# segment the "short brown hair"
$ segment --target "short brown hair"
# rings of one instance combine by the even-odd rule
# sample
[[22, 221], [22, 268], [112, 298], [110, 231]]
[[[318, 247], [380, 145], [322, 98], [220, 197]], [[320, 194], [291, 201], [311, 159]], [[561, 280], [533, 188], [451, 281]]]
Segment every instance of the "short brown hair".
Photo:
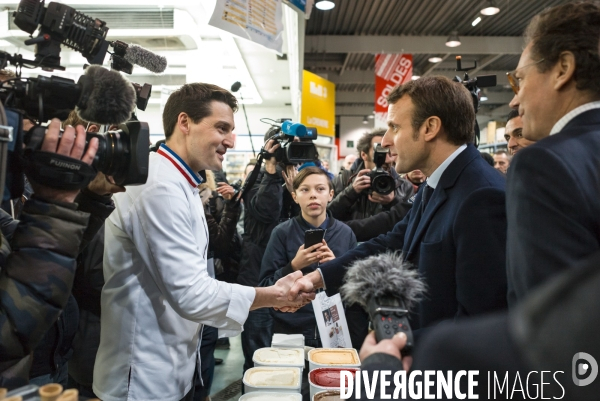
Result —
[[431, 76], [409, 81], [402, 85], [395, 87], [387, 97], [388, 104], [394, 104], [407, 94], [414, 104], [414, 111], [412, 117], [412, 124], [414, 131], [418, 131], [427, 118], [434, 116], [439, 117], [449, 142], [455, 145], [461, 145], [466, 143], [473, 142], [474, 136], [475, 112], [472, 97], [468, 90], [462, 85], [442, 76]]
[[384, 136], [387, 129], [376, 129], [366, 133], [361, 136], [361, 137], [358, 141], [356, 146], [359, 156], [361, 152], [368, 154], [371, 149], [371, 143], [373, 138], [379, 136]]
[[187, 114], [194, 123], [197, 123], [204, 118], [212, 115], [212, 101], [217, 101], [225, 103], [236, 113], [238, 106], [237, 99], [227, 90], [215, 85], [203, 83], [191, 83], [184, 85], [170, 95], [166, 103], [163, 113], [163, 124], [165, 135], [167, 139], [173, 134], [179, 115], [183, 112]]
[[62, 122], [62, 127], [64, 128], [69, 125], [75, 127], [79, 125], [83, 126], [87, 129], [88, 124], [94, 124], [99, 126], [101, 124], [97, 124], [86, 121], [80, 118], [76, 111], [72, 110], [69, 114], [67, 118], [67, 119]]
[[316, 174], [324, 176], [327, 180], [330, 190], [334, 190], [333, 185], [331, 180], [325, 171], [320, 168], [315, 166], [306, 167], [299, 171], [293, 181], [293, 187], [294, 193], [308, 176]]
[[600, 6], [587, 2], [565, 4], [550, 8], [535, 16], [528, 26], [525, 32], [525, 39], [527, 44], [532, 43], [532, 59], [544, 60], [537, 65], [538, 71], [544, 73], [557, 63], [562, 52], [569, 51], [574, 54], [576, 63], [574, 78], [577, 90], [588, 90], [600, 96], [600, 62], [598, 45], [600, 36]]

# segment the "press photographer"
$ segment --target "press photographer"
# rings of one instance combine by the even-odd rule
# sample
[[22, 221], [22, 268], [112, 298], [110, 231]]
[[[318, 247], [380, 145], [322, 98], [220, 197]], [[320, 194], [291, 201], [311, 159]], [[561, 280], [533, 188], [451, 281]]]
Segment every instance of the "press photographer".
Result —
[[337, 177], [333, 180], [335, 193], [334, 199], [330, 204], [328, 208], [336, 219], [344, 221], [363, 219], [384, 211], [389, 211], [395, 204], [408, 200], [413, 194], [413, 186], [406, 180], [401, 178], [394, 168], [395, 157], [391, 156], [387, 150], [381, 147], [376, 149], [376, 144], [381, 143], [385, 130], [379, 129], [363, 135], [356, 145], [360, 157], [355, 161], [350, 170], [341, 170]]

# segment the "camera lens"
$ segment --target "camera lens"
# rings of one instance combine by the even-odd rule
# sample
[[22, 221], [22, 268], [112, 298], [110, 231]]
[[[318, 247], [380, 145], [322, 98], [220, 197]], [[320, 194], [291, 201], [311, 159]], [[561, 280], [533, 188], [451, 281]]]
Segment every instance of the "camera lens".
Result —
[[395, 182], [393, 178], [383, 171], [382, 173], [378, 173], [374, 178], [373, 176], [371, 186], [372, 191], [376, 192], [383, 195], [386, 195], [392, 192], [395, 188]]

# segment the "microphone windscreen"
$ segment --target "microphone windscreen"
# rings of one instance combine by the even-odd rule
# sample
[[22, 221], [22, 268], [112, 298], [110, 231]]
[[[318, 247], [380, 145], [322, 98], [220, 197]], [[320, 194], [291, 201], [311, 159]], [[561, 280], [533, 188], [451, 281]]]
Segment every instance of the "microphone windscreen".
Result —
[[125, 51], [124, 59], [132, 63], [145, 68], [154, 73], [160, 73], [164, 72], [167, 66], [167, 61], [166, 57], [160, 56], [139, 46], [131, 44]]
[[232, 92], [236, 92], [241, 88], [242, 84], [238, 81], [237, 81], [232, 84], [231, 89]]
[[404, 306], [409, 310], [418, 302], [425, 289], [425, 285], [421, 280], [417, 271], [409, 263], [402, 261], [402, 254], [388, 252], [353, 262], [348, 269], [345, 276], [345, 284], [339, 289], [344, 300], [351, 304], [357, 303], [367, 309], [368, 300], [374, 297], [391, 297], [400, 299], [404, 302]]
[[79, 117], [86, 121], [102, 124], [119, 124], [128, 121], [136, 105], [136, 93], [132, 84], [128, 81], [117, 71], [111, 71], [96, 65], [92, 65], [87, 68], [84, 76], [84, 81], [82, 98], [88, 98], [83, 104], [77, 104], [76, 111]]

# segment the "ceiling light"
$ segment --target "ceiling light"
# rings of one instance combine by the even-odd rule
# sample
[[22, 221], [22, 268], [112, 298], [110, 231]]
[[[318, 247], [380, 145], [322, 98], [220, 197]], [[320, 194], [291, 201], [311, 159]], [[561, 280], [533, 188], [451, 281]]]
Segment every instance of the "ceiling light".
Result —
[[434, 63], [438, 63], [442, 61], [442, 58], [440, 57], [432, 57], [428, 59], [429, 62]]
[[411, 78], [411, 80], [416, 80], [420, 78], [420, 76], [418, 75], [413, 75]]
[[489, 16], [497, 14], [500, 10], [497, 6], [494, 0], [488, 0], [486, 6], [480, 10], [481, 14]]
[[481, 17], [477, 17], [472, 23], [472, 25], [473, 27], [477, 25], [480, 21], [481, 23]]
[[452, 31], [445, 44], [448, 47], [457, 47], [461, 45], [460, 39], [459, 39], [457, 31]]
[[369, 122], [368, 116], [365, 116], [363, 119], [363, 124], [368, 124]]
[[333, 9], [335, 7], [335, 3], [333, 1], [327, 0], [319, 0], [321, 1], [317, 1], [317, 2], [315, 5], [316, 8], [324, 11]]
[[480, 101], [484, 102], [488, 100], [488, 97], [484, 96], [481, 96], [480, 99]]

